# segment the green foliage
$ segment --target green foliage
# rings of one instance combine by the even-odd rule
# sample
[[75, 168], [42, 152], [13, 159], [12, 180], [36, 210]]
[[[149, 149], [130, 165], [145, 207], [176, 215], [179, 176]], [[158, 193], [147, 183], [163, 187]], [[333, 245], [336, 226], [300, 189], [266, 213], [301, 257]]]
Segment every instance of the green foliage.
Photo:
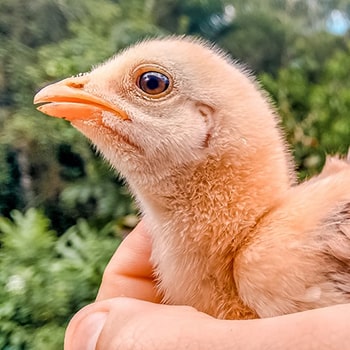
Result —
[[0, 218], [0, 242], [1, 246], [0, 255], [0, 283], [2, 287], [0, 291], [0, 349], [61, 349], [64, 331], [67, 322], [74, 312], [93, 299], [97, 291], [103, 269], [121, 239], [115, 234], [116, 228], [109, 224], [99, 231], [89, 225], [85, 220], [81, 220], [58, 238], [55, 232], [50, 229], [50, 222], [42, 213], [34, 209], [29, 209], [24, 215], [17, 211], [12, 212], [12, 220]]
[[350, 130], [349, 115], [350, 105], [349, 82], [347, 75], [350, 70], [349, 47], [336, 50], [328, 55], [317, 60], [312, 51], [309, 56], [303, 56], [303, 61], [299, 58], [290, 61], [289, 65], [279, 69], [276, 79], [265, 73], [261, 75], [261, 80], [274, 99], [283, 119], [283, 125], [287, 133], [288, 141], [292, 145], [298, 169], [301, 179], [319, 172], [324, 162], [326, 154], [346, 154], [350, 143]]

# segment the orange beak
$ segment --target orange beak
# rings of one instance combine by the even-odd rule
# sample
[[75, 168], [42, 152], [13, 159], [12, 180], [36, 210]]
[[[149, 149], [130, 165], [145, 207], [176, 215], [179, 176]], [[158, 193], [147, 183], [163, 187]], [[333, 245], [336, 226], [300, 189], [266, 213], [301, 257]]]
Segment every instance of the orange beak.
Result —
[[84, 91], [84, 87], [89, 81], [89, 76], [79, 76], [65, 79], [57, 83], [52, 84], [45, 87], [36, 94], [34, 98], [34, 104], [45, 103], [37, 108], [38, 110], [52, 117], [63, 118], [70, 121], [79, 120], [92, 120], [101, 121], [103, 112], [109, 112], [124, 120], [129, 120], [129, 119], [126, 113], [106, 100]]

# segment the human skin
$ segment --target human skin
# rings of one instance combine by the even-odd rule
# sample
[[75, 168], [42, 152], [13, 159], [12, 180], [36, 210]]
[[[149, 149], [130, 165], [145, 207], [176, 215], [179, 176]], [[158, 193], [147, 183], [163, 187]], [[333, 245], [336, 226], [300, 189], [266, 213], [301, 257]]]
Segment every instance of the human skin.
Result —
[[157, 294], [152, 274], [152, 266], [149, 260], [151, 252], [151, 244], [150, 239], [141, 222], [122, 243], [112, 258], [105, 271], [96, 301], [79, 311], [70, 322], [66, 331], [65, 350], [179, 350], [183, 349], [220, 350], [287, 349], [309, 350], [350, 349], [349, 323], [350, 319], [350, 304], [336, 306], [283, 316], [263, 319], [239, 321], [235, 320], [218, 320], [191, 307], [185, 306], [172, 306], [160, 304], [161, 296]]

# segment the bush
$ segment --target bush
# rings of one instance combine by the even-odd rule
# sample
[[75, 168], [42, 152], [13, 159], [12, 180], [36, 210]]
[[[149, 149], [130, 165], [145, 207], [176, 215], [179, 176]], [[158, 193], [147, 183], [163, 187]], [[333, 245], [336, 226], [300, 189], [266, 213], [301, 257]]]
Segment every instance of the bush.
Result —
[[98, 232], [88, 224], [85, 220], [81, 220], [58, 238], [55, 232], [50, 229], [50, 221], [39, 211], [35, 209], [29, 209], [24, 215], [17, 211], [12, 212], [12, 219], [0, 218], [0, 283], [2, 287], [0, 291], [0, 348], [13, 350], [26, 349], [47, 349], [51, 350], [62, 349], [64, 330], [72, 314], [95, 298], [98, 287], [104, 267], [122, 238], [116, 234], [116, 227], [110, 224], [106, 226]]

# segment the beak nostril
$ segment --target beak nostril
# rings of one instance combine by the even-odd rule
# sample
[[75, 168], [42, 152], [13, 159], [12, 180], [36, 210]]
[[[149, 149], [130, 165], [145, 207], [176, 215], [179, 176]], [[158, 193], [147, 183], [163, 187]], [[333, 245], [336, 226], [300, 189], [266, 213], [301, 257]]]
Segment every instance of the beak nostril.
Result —
[[68, 86], [76, 89], [80, 89], [84, 88], [84, 84], [82, 83], [70, 82], [69, 81]]

